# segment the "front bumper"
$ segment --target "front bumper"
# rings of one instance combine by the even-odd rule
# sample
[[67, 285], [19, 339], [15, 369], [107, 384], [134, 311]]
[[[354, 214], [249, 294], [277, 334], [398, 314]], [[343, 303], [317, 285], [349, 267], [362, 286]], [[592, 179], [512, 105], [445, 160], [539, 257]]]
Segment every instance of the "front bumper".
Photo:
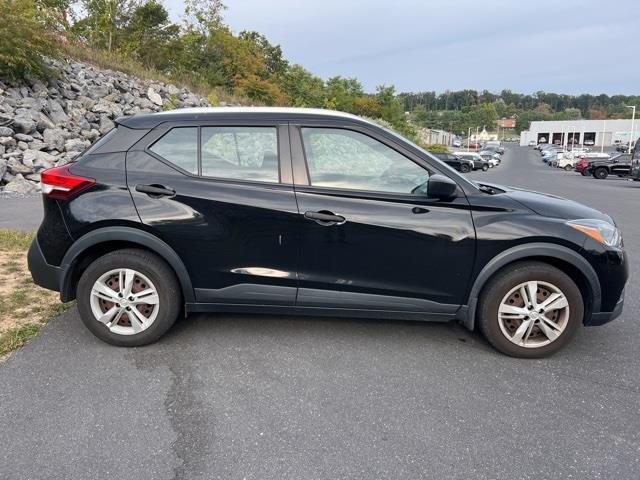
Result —
[[593, 313], [590, 318], [585, 321], [585, 326], [599, 326], [605, 324], [614, 320], [620, 316], [623, 310], [624, 304], [624, 290], [612, 312], [601, 312]]
[[27, 256], [28, 266], [35, 284], [47, 289], [60, 292], [60, 281], [61, 271], [60, 267], [54, 266], [47, 263], [36, 237], [31, 244]]

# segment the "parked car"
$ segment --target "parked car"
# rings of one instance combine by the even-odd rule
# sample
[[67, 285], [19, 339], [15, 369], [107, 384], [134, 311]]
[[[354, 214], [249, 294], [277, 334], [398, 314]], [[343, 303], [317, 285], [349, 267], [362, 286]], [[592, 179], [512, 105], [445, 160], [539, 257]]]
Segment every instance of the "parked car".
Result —
[[608, 159], [592, 160], [587, 167], [587, 172], [597, 179], [605, 179], [610, 175], [625, 176], [629, 175], [631, 168], [631, 154], [619, 154]]
[[492, 166], [488, 161], [484, 160], [481, 156], [474, 152], [457, 151], [453, 154], [463, 159], [466, 159], [472, 161], [474, 165], [474, 170], [479, 170], [486, 171]]
[[[627, 142], [625, 143], [618, 143], [616, 146], [616, 151], [624, 153], [627, 153], [629, 150], [629, 143]], [[635, 142], [631, 142], [631, 150], [633, 150], [635, 146]]]
[[466, 173], [474, 169], [474, 165], [473, 161], [468, 159], [464, 159], [458, 156], [451, 153], [429, 152], [433, 155], [455, 169], [463, 173]]
[[575, 165], [575, 170], [585, 176], [591, 175], [588, 169], [590, 162], [595, 161], [602, 160], [606, 160], [611, 159], [609, 155], [605, 153], [602, 154], [598, 153], [589, 153], [582, 155]]
[[[631, 165], [631, 170], [629, 175], [632, 180], [636, 181], [640, 181], [640, 155], [637, 154], [635, 148], [632, 152]], [[636, 145], [639, 139], [636, 141]]]
[[505, 150], [503, 146], [499, 145], [494, 144], [496, 143], [490, 143], [488, 142], [483, 148], [483, 150], [490, 151], [492, 151], [500, 155], [504, 154]]
[[481, 144], [476, 142], [469, 142], [471, 143], [467, 143], [467, 148], [471, 150], [477, 150], [481, 148]]
[[163, 336], [182, 313], [209, 312], [278, 313], [423, 320], [457, 320], [470, 329], [477, 327], [494, 347], [508, 355], [532, 358], [551, 354], [566, 346], [581, 325], [601, 325], [621, 315], [629, 268], [620, 233], [611, 217], [587, 206], [549, 195], [471, 182], [409, 141], [373, 123], [348, 114], [314, 109], [223, 108], [178, 110], [117, 119], [116, 127], [73, 162], [41, 172], [44, 218], [27, 256], [34, 283], [60, 292], [62, 301], [75, 300], [82, 321], [95, 336], [114, 345], [139, 347]]
[[453, 140], [452, 145], [453, 147], [457, 148], [461, 148], [462, 144], [461, 144], [460, 140]]
[[498, 165], [500, 162], [500, 157], [496, 153], [492, 151], [483, 150], [477, 153], [479, 155], [490, 164], [490, 167], [494, 167]]
[[538, 144], [533, 140], [532, 140], [528, 142], [528, 146], [530, 147], [534, 147]]

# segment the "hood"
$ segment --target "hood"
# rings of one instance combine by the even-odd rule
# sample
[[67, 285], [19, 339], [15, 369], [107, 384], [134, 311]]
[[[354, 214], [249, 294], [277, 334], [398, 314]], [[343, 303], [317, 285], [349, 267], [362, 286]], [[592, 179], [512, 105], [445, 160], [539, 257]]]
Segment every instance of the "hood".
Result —
[[608, 215], [578, 202], [561, 197], [546, 193], [532, 191], [499, 185], [488, 184], [484, 182], [481, 184], [504, 191], [503, 195], [507, 196], [525, 207], [542, 216], [569, 220], [582, 219], [597, 219], [606, 221], [612, 224], [615, 224], [612, 218]]

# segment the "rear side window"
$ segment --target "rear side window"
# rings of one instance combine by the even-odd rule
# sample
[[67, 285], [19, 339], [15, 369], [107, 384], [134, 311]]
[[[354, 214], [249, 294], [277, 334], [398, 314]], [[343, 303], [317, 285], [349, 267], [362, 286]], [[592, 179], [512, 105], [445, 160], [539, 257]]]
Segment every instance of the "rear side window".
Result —
[[270, 182], [279, 182], [279, 173], [277, 131], [275, 127], [201, 127], [201, 157], [202, 167], [201, 172], [203, 176], [222, 178]]
[[194, 174], [198, 174], [198, 127], [179, 127], [171, 130], [151, 146], [150, 150], [186, 171]]

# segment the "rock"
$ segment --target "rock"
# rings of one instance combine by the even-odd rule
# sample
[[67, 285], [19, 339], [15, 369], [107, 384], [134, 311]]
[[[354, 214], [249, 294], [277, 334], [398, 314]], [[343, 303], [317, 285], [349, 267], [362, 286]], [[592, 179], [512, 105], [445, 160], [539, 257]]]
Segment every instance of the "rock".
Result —
[[15, 133], [11, 128], [7, 127], [0, 127], [0, 137], [9, 137], [14, 136]]
[[12, 137], [0, 137], [0, 144], [8, 149], [15, 147], [17, 143], [15, 139]]
[[156, 105], [161, 106], [163, 105], [163, 101], [161, 96], [151, 87], [149, 87], [147, 91], [147, 96], [151, 102], [152, 102]]
[[64, 144], [64, 150], [68, 152], [75, 151], [81, 152], [90, 146], [90, 142], [77, 138], [67, 140]]
[[13, 125], [15, 132], [28, 134], [34, 131], [36, 128], [37, 123], [30, 118], [22, 117], [15, 117]]
[[102, 135], [103, 135], [107, 133], [114, 128], [115, 128], [115, 123], [108, 118], [108, 116], [103, 114], [100, 118], [99, 131]]
[[[19, 133], [14, 135], [14, 138], [19, 141], [26, 142], [31, 142], [35, 139], [34, 138], [33, 136], [21, 133]], [[0, 127], [0, 134], [2, 133], [2, 129]]]
[[7, 170], [7, 161], [3, 159], [0, 159], [0, 179], [2, 179], [5, 174]]
[[31, 165], [34, 169], [50, 168], [56, 162], [57, 158], [56, 156], [49, 154], [45, 152], [34, 150], [28, 150], [24, 152], [23, 157], [22, 163], [26, 165]]
[[37, 131], [42, 132], [46, 129], [51, 129], [56, 128], [54, 124], [48, 116], [43, 113], [40, 113], [37, 120]]
[[43, 142], [47, 145], [49, 150], [63, 150], [65, 143], [64, 133], [61, 129], [57, 129], [48, 129], [44, 130], [43, 135]]
[[4, 192], [9, 192], [19, 194], [27, 194], [36, 193], [37, 189], [35, 185], [27, 180], [21, 174], [17, 174], [15, 178], [6, 185], [3, 189]]
[[7, 162], [7, 167], [10, 173], [15, 175], [20, 174], [27, 174], [33, 172], [33, 168], [23, 164], [22, 162], [15, 157], [10, 157]]
[[65, 124], [69, 122], [69, 117], [65, 112], [62, 106], [58, 101], [54, 99], [50, 99], [48, 103], [48, 107], [49, 117], [54, 124], [58, 125]]

